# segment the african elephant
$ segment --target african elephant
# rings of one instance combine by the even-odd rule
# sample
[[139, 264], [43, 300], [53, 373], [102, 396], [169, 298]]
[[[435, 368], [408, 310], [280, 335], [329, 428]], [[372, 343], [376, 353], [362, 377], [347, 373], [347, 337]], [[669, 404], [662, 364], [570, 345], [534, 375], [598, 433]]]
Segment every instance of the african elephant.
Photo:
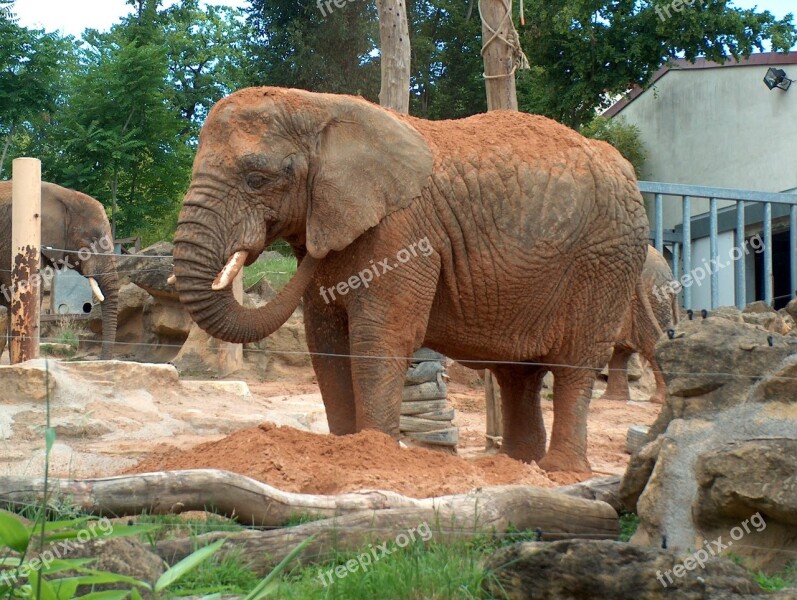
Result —
[[650, 364], [654, 373], [656, 389], [648, 401], [660, 404], [664, 402], [666, 391], [666, 384], [655, 357], [655, 346], [662, 332], [666, 331], [678, 322], [677, 296], [668, 293], [668, 287], [673, 278], [673, 274], [665, 258], [653, 246], [649, 246], [641, 277], [645, 301], [649, 304], [660, 330], [658, 335], [650, 336], [640, 335], [645, 329], [637, 326], [636, 322], [647, 309], [636, 295], [626, 315], [623, 331], [627, 338], [617, 343], [609, 363], [609, 370], [607, 386], [602, 399], [624, 401], [630, 401], [630, 396], [626, 371], [628, 360], [634, 352], [639, 352]]
[[[55, 249], [42, 251], [44, 265], [60, 268], [69, 265], [89, 279], [96, 297], [102, 298], [102, 316], [103, 336], [101, 358], [108, 359], [112, 357], [117, 327], [117, 303], [119, 286], [110, 225], [104, 209], [100, 202], [85, 194], [50, 183], [42, 182], [42, 208], [41, 241], [43, 246]], [[7, 267], [0, 271], [0, 283], [5, 291], [11, 287], [11, 278], [8, 269], [11, 263], [11, 181], [0, 182], [0, 261]], [[8, 298], [0, 292], [0, 303], [8, 307]], [[1, 335], [0, 351], [5, 344], [5, 335]], [[67, 250], [72, 252], [62, 252], [58, 250]]]
[[[504, 449], [511, 457], [537, 462], [547, 470], [590, 471], [586, 455], [586, 420], [595, 374], [608, 360], [645, 260], [648, 225], [632, 167], [610, 145], [590, 140], [542, 116], [498, 111], [455, 121], [428, 121], [398, 114], [354, 97], [276, 88], [250, 88], [232, 94], [215, 104], [204, 125], [175, 235], [174, 272], [180, 299], [198, 325], [217, 338], [242, 344], [261, 339], [280, 327], [303, 299], [307, 339], [332, 434], [345, 434], [373, 428], [398, 437], [401, 396], [409, 356], [422, 344], [477, 369], [491, 368], [503, 390]], [[246, 310], [234, 298], [229, 286], [238, 272], [278, 237], [288, 241], [300, 261], [296, 275], [267, 306]], [[539, 399], [542, 377], [549, 368], [555, 375], [553, 431], [548, 452]]]

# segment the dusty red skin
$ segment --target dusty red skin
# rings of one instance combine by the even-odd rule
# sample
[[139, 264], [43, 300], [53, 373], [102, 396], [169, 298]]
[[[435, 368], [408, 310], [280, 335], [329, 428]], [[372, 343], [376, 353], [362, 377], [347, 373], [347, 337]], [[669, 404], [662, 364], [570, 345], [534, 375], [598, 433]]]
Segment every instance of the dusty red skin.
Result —
[[[431, 122], [396, 114], [356, 98], [273, 88], [241, 90], [216, 104], [204, 125], [191, 182], [175, 237], [175, 273], [182, 302], [199, 325], [216, 336], [235, 343], [260, 339], [278, 328], [303, 296], [307, 337], [332, 433], [345, 434], [372, 428], [398, 436], [400, 397], [408, 356], [421, 345], [493, 370], [503, 390], [504, 449], [511, 457], [537, 462], [547, 470], [590, 471], [586, 455], [586, 419], [595, 374], [609, 359], [645, 260], [648, 232], [647, 220], [631, 166], [609, 145], [589, 140], [546, 118], [515, 112], [497, 111], [458, 121]], [[298, 255], [315, 258], [316, 265], [304, 260], [289, 288], [269, 305], [252, 311], [238, 306], [229, 290], [211, 291], [212, 282], [234, 251], [248, 251], [250, 262], [277, 237], [289, 240]], [[539, 402], [539, 384], [549, 367], [555, 374], [555, 416], [549, 450]], [[395, 265], [366, 286], [351, 284], [364, 270], [385, 257]], [[394, 257], [420, 240], [427, 240], [433, 252], [398, 264]], [[321, 288], [339, 290], [330, 302], [319, 293]], [[350, 283], [349, 292], [340, 291], [340, 282]]]

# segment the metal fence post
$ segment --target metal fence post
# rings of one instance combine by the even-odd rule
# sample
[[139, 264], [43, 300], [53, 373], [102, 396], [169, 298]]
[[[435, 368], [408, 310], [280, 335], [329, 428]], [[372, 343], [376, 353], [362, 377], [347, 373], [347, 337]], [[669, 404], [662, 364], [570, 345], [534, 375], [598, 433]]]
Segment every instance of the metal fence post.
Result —
[[[683, 238], [682, 242], [683, 246], [683, 268], [684, 276], [692, 276], [691, 256], [692, 252], [691, 247], [691, 198], [685, 194], [682, 199], [683, 207]], [[692, 281], [688, 281], [690, 286], [684, 286], [683, 290], [684, 308], [688, 310], [692, 308], [692, 304], [691, 289]]]
[[746, 290], [744, 249], [745, 243], [745, 202], [740, 200], [736, 204], [736, 246], [739, 250], [739, 258], [735, 263], [734, 267], [735, 279], [735, 304], [738, 309], [743, 309], [746, 304]]
[[719, 274], [717, 269], [718, 259], [718, 235], [717, 212], [717, 199], [711, 196], [710, 201], [710, 255], [709, 268], [711, 272], [710, 283], [711, 309], [716, 309], [719, 305]]
[[764, 220], [763, 224], [764, 242], [764, 299], [767, 304], [772, 306], [773, 302], [773, 275], [772, 252], [772, 229], [771, 225], [772, 213], [772, 206], [770, 202], [764, 202]]

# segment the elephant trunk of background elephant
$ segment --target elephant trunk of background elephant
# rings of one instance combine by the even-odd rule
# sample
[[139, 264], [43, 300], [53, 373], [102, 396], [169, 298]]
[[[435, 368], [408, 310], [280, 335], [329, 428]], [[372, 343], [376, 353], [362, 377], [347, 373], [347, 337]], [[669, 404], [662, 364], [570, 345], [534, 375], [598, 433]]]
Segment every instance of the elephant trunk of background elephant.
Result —
[[213, 337], [233, 343], [249, 343], [258, 341], [272, 334], [291, 316], [313, 276], [317, 261], [308, 255], [302, 260], [296, 274], [271, 302], [258, 309], [245, 309], [234, 297], [231, 286], [223, 289], [214, 290], [213, 285], [231, 257], [226, 255], [221, 238], [225, 229], [213, 216], [212, 211], [197, 206], [198, 200], [192, 199], [189, 191], [175, 236], [174, 259], [174, 271], [180, 300], [196, 323]]
[[110, 255], [99, 254], [92, 257], [81, 265], [82, 274], [86, 277], [91, 277], [96, 281], [103, 296], [100, 306], [102, 311], [102, 341], [101, 360], [107, 360], [113, 358], [113, 351], [116, 338], [117, 324], [118, 298], [119, 286], [115, 255]]
[[113, 358], [113, 351], [116, 338], [117, 324], [118, 296], [118, 279], [116, 271], [114, 271], [97, 276], [96, 279], [105, 298], [101, 305], [103, 334], [101, 356], [101, 360], [109, 360]]

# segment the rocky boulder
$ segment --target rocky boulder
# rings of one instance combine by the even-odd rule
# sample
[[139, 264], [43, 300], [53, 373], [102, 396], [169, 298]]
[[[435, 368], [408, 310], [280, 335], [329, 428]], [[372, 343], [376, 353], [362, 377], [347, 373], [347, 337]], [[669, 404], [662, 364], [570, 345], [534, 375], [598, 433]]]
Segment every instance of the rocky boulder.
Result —
[[517, 600], [565, 600], [598, 598], [602, 600], [655, 600], [669, 598], [684, 600], [726, 600], [748, 598], [768, 598], [743, 568], [726, 559], [700, 556], [699, 563], [694, 555], [612, 541], [565, 540], [551, 543], [533, 542], [517, 544], [500, 550], [487, 560], [486, 568], [493, 573], [484, 579], [484, 589], [493, 596]]
[[[631, 542], [660, 546], [663, 542], [673, 549], [701, 548], [711, 540], [724, 538], [736, 554], [751, 560], [751, 566], [776, 569], [797, 552], [797, 539], [794, 534], [797, 517], [797, 465], [794, 458], [797, 445], [797, 336], [774, 334], [759, 326], [728, 319], [727, 314], [679, 323], [673, 339], [663, 338], [657, 346], [657, 357], [668, 384], [668, 397], [656, 422], [652, 425], [647, 444], [631, 459], [619, 491], [624, 507], [639, 514], [641, 524]], [[762, 520], [763, 526], [750, 529], [752, 517]]]
[[137, 255], [120, 257], [118, 269], [121, 276], [134, 283], [155, 297], [162, 297], [179, 303], [179, 298], [176, 288], [167, 282], [174, 269], [172, 256], [173, 252], [173, 245], [168, 242], [159, 242], [140, 251]]

